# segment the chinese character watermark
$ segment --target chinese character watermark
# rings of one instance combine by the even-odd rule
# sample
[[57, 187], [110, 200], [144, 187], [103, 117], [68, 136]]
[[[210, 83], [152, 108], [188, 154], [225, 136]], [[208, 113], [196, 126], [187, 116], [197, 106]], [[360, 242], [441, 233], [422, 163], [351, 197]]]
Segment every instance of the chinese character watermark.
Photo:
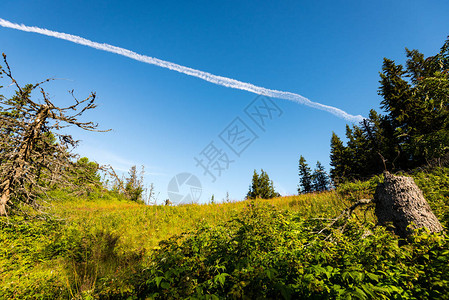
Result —
[[217, 148], [212, 140], [199, 154], [200, 158], [194, 157], [197, 167], [201, 167], [203, 170], [203, 175], [208, 175], [212, 178], [212, 182], [215, 182], [217, 177], [221, 176], [222, 171], [229, 169], [229, 165], [235, 160], [230, 160], [227, 153], [222, 149]]
[[[228, 170], [231, 164], [235, 162], [235, 159], [240, 157], [245, 150], [259, 138], [257, 130], [265, 132], [269, 122], [281, 116], [283, 112], [273, 100], [265, 96], [257, 96], [244, 110], [245, 115], [235, 117], [218, 135], [219, 140], [227, 147], [223, 148], [218, 146], [216, 140], [212, 140], [198, 155], [193, 157], [197, 167], [201, 168], [204, 176], [208, 176], [213, 183], [222, 175], [224, 171]], [[246, 119], [250, 118], [249, 122], [244, 120], [246, 114]]]
[[240, 156], [258, 137], [254, 131], [239, 117], [237, 117], [219, 134], [219, 138], [238, 156]]
[[274, 117], [279, 117], [284, 113], [275, 102], [271, 98], [264, 96], [258, 96], [246, 107], [244, 111], [245, 111], [246, 115], [250, 118], [264, 131], [267, 129], [265, 127], [268, 121], [273, 120]]

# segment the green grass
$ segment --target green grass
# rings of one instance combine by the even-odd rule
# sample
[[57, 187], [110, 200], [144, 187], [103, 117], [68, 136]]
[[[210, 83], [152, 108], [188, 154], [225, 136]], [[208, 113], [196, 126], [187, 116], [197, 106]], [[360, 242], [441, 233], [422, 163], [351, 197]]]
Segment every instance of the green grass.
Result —
[[[73, 283], [74, 270], [71, 265], [73, 252], [86, 250], [92, 243], [101, 242], [100, 233], [106, 233], [119, 237], [118, 243], [114, 246], [114, 251], [121, 255], [131, 254], [142, 255], [139, 263], [149, 259], [153, 250], [159, 248], [159, 242], [192, 229], [201, 223], [213, 226], [224, 222], [245, 209], [247, 201], [213, 204], [173, 206], [147, 206], [108, 195], [91, 199], [85, 197], [81, 198], [59, 192], [52, 195], [60, 198], [49, 203], [47, 211], [51, 221], [39, 220], [26, 220], [20, 217], [10, 217], [9, 224], [3, 219], [0, 240], [2, 247], [0, 251], [0, 295], [19, 298], [43, 295], [59, 297], [69, 297], [73, 294], [78, 294], [82, 288]], [[301, 195], [257, 201], [271, 204], [280, 209], [287, 209], [298, 212], [305, 217], [334, 215], [346, 205], [334, 191], [328, 193]], [[49, 282], [53, 282], [54, 288], [50, 287]]]
[[[121, 236], [121, 243], [129, 249], [141, 250], [139, 249], [151, 250], [162, 240], [194, 228], [200, 222], [204, 222], [210, 225], [217, 225], [243, 210], [247, 204], [247, 201], [233, 202], [229, 203], [174, 206], [146, 206], [133, 202], [113, 199], [84, 201], [74, 199], [61, 202], [53, 202], [53, 210], [54, 214], [85, 230], [108, 230]], [[345, 202], [339, 198], [335, 192], [327, 192], [327, 193], [292, 196], [259, 201], [273, 205], [280, 209], [287, 209], [298, 212], [305, 217], [318, 217], [335, 214], [345, 207]]]
[[[232, 290], [236, 298], [248, 296], [280, 297], [288, 294], [322, 298], [345, 295], [357, 298], [358, 290], [345, 288], [345, 284], [367, 284], [365, 294], [369, 296], [372, 286], [379, 286], [380, 295], [406, 295], [404, 286], [398, 287], [399, 291], [393, 291], [398, 282], [388, 282], [399, 271], [392, 264], [403, 265], [405, 276], [418, 272], [413, 266], [434, 268], [434, 280], [428, 279], [432, 283], [441, 282], [441, 266], [422, 262], [428, 251], [414, 246], [406, 251], [397, 247], [397, 239], [389, 233], [379, 231], [371, 225], [375, 220], [371, 211], [364, 226], [361, 212], [351, 221], [346, 235], [336, 235], [334, 239], [342, 241], [339, 245], [318, 239], [317, 244], [306, 251], [300, 250], [317, 239], [315, 232], [326, 224], [326, 219], [335, 217], [356, 199], [371, 197], [379, 177], [369, 181], [343, 185], [337, 191], [276, 198], [268, 200], [245, 201], [215, 204], [172, 206], [147, 206], [129, 201], [110, 192], [98, 192], [79, 197], [60, 191], [53, 193], [54, 200], [47, 203], [45, 218], [26, 218], [18, 216], [0, 219], [0, 299], [124, 298], [134, 295], [141, 297], [152, 295], [164, 298], [210, 294], [222, 295]], [[338, 260], [346, 259], [359, 266], [358, 272], [382, 276], [376, 271], [369, 272], [356, 262], [372, 253], [378, 253], [392, 273], [381, 282], [343, 279], [344, 264], [324, 277], [317, 277], [307, 285], [310, 276], [304, 278], [304, 272], [312, 272], [309, 267], [327, 264], [331, 267], [339, 264]], [[438, 169], [429, 173], [419, 172], [413, 175], [437, 215], [444, 225], [448, 225], [449, 180], [448, 169]], [[227, 246], [233, 237], [241, 239], [253, 260], [263, 268], [251, 270], [234, 262], [239, 261], [240, 245]], [[423, 237], [424, 245], [435, 247], [437, 257], [446, 257], [447, 244], [445, 238], [437, 241]], [[212, 257], [217, 258], [228, 271], [214, 269], [215, 262], [208, 261]], [[369, 229], [376, 238], [363, 240], [359, 237]], [[196, 282], [187, 284], [180, 276], [195, 277]], [[178, 275], [169, 274], [166, 270], [177, 269], [171, 265], [180, 266]], [[408, 277], [410, 283], [419, 287], [427, 285]], [[262, 278], [273, 285], [257, 286]], [[282, 259], [291, 260], [291, 265], [285, 266]], [[209, 270], [196, 279], [196, 272], [201, 273], [205, 270]], [[284, 290], [275, 288], [276, 284], [284, 285]], [[414, 253], [409, 260], [405, 259], [407, 253]], [[391, 257], [384, 251], [391, 248]], [[357, 255], [347, 252], [360, 250]], [[178, 253], [191, 253], [187, 257]], [[295, 282], [301, 278], [302, 283]]]

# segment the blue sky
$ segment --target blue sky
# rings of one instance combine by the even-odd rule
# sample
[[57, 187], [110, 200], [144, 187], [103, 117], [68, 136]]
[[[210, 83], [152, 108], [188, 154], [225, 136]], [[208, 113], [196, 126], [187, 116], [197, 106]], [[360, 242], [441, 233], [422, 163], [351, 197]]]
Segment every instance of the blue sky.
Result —
[[[77, 35], [98, 42], [107, 43], [171, 62], [272, 89], [298, 93], [314, 101], [337, 107], [353, 115], [367, 115], [370, 108], [379, 109], [378, 82], [383, 56], [404, 63], [404, 48], [418, 49], [428, 56], [437, 52], [449, 33], [449, 1], [284, 1], [277, 3], [273, 1], [38, 1], [3, 0], [0, 4], [0, 17], [9, 21]], [[69, 132], [82, 141], [77, 152], [103, 164], [111, 164], [119, 170], [127, 170], [132, 164], [145, 166], [147, 183], [153, 182], [159, 195], [159, 203], [167, 197], [167, 184], [177, 173], [188, 172], [197, 176], [203, 185], [202, 202], [207, 202], [212, 192], [219, 201], [228, 191], [232, 199], [242, 199], [247, 191], [254, 169], [265, 169], [282, 194], [297, 193], [299, 156], [303, 155], [313, 168], [318, 159], [329, 169], [329, 147], [332, 130], [343, 137], [347, 121], [328, 113], [284, 100], [272, 99], [283, 113], [267, 121], [264, 132], [243, 111], [258, 95], [222, 87], [172, 71], [50, 37], [0, 27], [0, 51], [7, 54], [16, 78], [23, 84], [51, 77], [63, 78], [46, 85], [55, 103], [63, 105], [71, 102], [67, 90], [74, 89], [79, 98], [86, 97], [91, 90], [97, 93], [98, 108], [85, 117], [99, 122], [102, 128], [113, 128], [110, 133], [89, 133], [74, 129]], [[237, 157], [219, 136], [238, 116], [258, 137]], [[194, 161], [211, 142], [233, 161], [214, 182]], [[10, 87], [2, 93], [12, 92]]]

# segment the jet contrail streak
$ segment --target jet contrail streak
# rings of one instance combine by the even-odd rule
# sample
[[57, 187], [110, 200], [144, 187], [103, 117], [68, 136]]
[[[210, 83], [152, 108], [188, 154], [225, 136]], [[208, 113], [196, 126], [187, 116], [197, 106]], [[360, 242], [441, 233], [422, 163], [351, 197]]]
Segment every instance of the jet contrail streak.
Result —
[[210, 73], [198, 70], [148, 56], [139, 54], [129, 50], [104, 43], [99, 43], [77, 36], [65, 33], [57, 32], [42, 28], [13, 23], [0, 18], [0, 26], [27, 32], [32, 32], [65, 40], [78, 44], [117, 54], [139, 61], [175, 71], [188, 75], [196, 77], [215, 84], [235, 89], [243, 90], [257, 94], [275, 98], [284, 99], [306, 105], [310, 107], [326, 111], [346, 120], [353, 122], [360, 122], [365, 118], [360, 115], [354, 116], [338, 108], [314, 102], [298, 94], [264, 88], [230, 78], [214, 75]]

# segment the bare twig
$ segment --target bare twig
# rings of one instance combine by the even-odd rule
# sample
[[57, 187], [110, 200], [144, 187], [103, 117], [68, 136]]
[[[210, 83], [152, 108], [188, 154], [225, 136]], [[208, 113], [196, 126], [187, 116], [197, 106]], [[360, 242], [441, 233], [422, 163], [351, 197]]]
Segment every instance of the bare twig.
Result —
[[[53, 103], [42, 87], [43, 84], [54, 79], [47, 79], [33, 85], [20, 86], [13, 76], [5, 55], [3, 54], [6, 70], [0, 67], [1, 72], [14, 83], [18, 91], [11, 99], [0, 97], [0, 153], [0, 215], [7, 215], [7, 210], [12, 206], [16, 207], [14, 201], [37, 208], [36, 200], [39, 196], [45, 195], [48, 188], [57, 184], [63, 186], [71, 183], [74, 169], [79, 167], [72, 162], [79, 157], [70, 151], [77, 146], [78, 142], [69, 135], [61, 133], [61, 129], [70, 126], [76, 126], [87, 131], [99, 131], [103, 132], [109, 130], [98, 130], [98, 124], [91, 122], [82, 122], [77, 119], [85, 112], [95, 108], [95, 94], [93, 93], [82, 101], [75, 100], [75, 104], [65, 108], [60, 108]], [[38, 90], [43, 98], [42, 104], [36, 102], [31, 99], [31, 94], [34, 90]]]
[[384, 167], [384, 171], [388, 171], [387, 168], [386, 164], [386, 160], [382, 155], [380, 152], [377, 152], [381, 159], [383, 163]]

